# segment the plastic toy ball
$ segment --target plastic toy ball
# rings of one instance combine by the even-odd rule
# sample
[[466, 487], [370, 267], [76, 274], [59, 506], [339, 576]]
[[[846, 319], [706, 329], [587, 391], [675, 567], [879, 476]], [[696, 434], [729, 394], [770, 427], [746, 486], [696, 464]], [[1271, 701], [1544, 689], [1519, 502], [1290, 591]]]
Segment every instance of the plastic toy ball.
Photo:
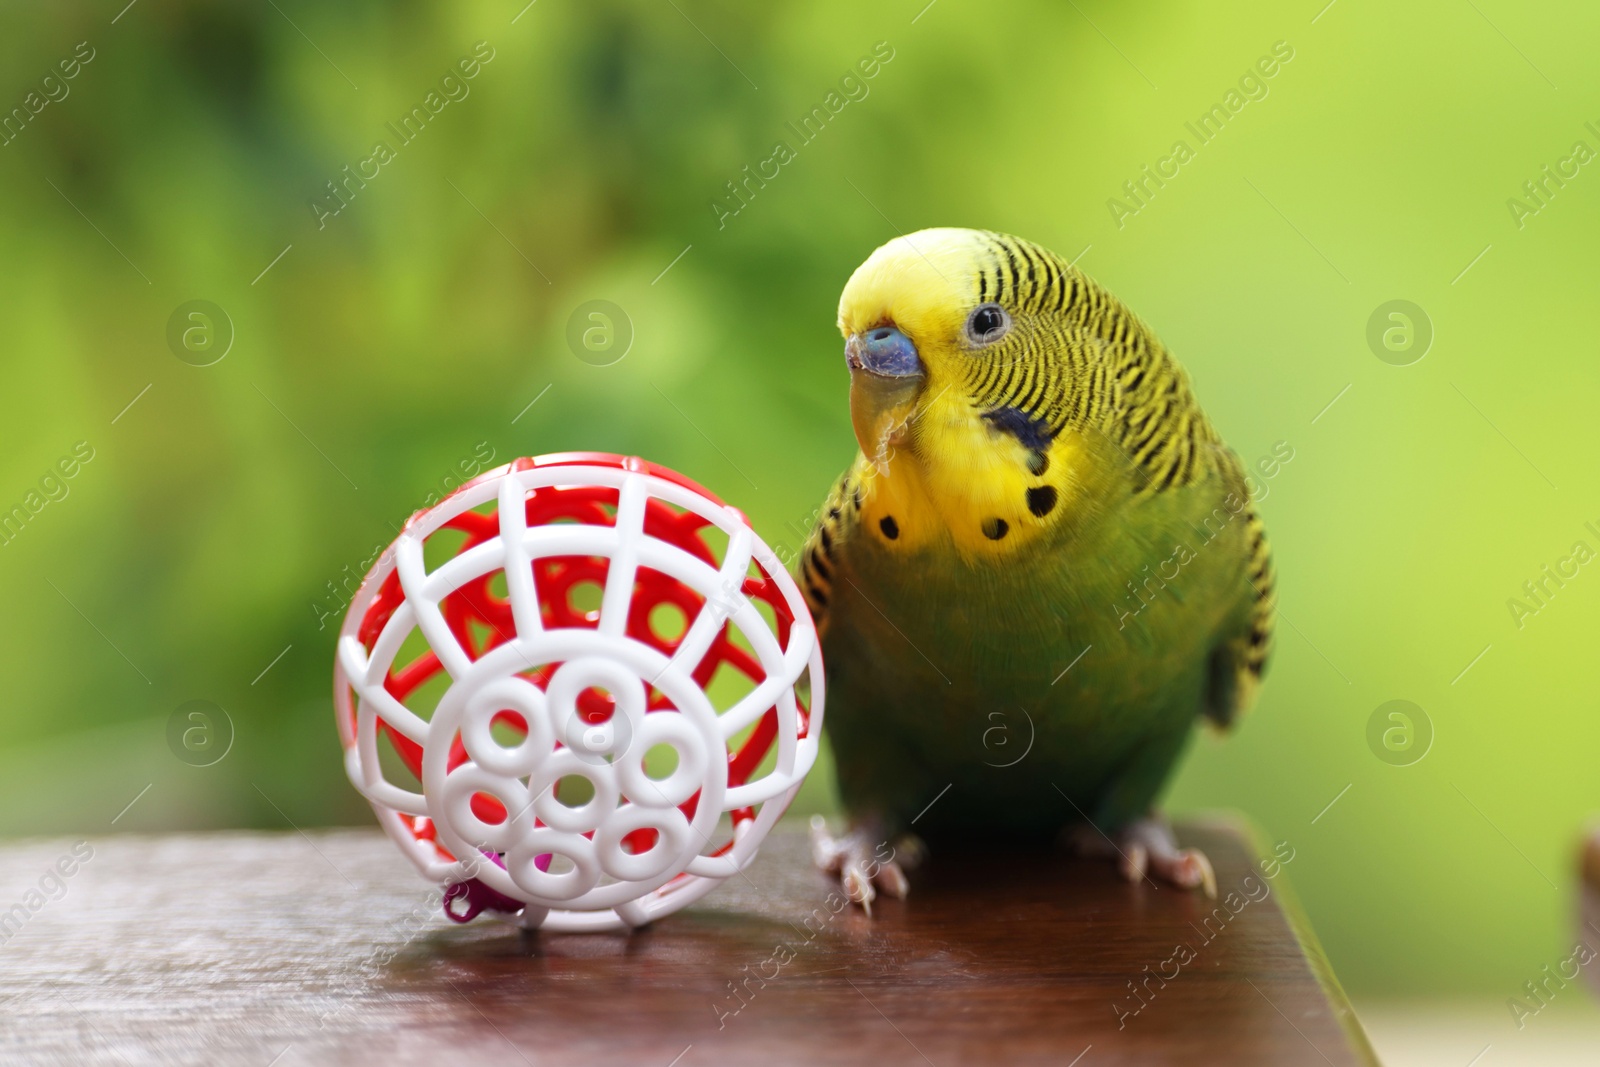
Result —
[[816, 760], [825, 685], [816, 632], [797, 586], [740, 513], [679, 474], [641, 460], [605, 454], [569, 453], [516, 461], [473, 479], [433, 508], [414, 514], [355, 595], [340, 633], [335, 670], [335, 707], [349, 777], [374, 807], [383, 826], [425, 877], [445, 886], [444, 911], [462, 923], [485, 911], [519, 926], [581, 931], [640, 926], [696, 900], [747, 865]]

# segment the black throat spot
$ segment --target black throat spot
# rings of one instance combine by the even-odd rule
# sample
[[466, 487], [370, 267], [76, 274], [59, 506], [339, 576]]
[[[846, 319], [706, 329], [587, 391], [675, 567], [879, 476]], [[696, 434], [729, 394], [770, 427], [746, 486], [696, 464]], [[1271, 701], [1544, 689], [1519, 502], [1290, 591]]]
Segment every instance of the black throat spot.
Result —
[[998, 431], [1012, 435], [1027, 449], [1041, 453], [1048, 450], [1055, 434], [1046, 423], [1015, 407], [999, 407], [983, 413], [981, 417]]

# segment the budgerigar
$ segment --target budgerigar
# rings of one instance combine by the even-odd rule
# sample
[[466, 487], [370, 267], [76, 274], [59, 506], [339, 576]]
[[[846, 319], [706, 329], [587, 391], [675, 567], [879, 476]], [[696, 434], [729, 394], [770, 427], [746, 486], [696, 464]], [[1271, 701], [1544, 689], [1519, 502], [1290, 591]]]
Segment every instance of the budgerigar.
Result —
[[1201, 718], [1226, 728], [1253, 699], [1268, 658], [1273, 630], [1274, 568], [1244, 470], [1199, 408], [1186, 374], [1145, 324], [1074, 265], [1031, 242], [995, 233], [948, 227], [890, 240], [855, 271], [840, 297], [839, 320], [850, 377], [850, 414], [861, 453], [826, 499], [798, 569], [820, 631], [828, 680], [827, 724], [851, 831], [836, 840], [817, 819], [813, 838], [818, 862], [840, 877], [851, 899], [868, 906], [879, 888], [904, 896], [907, 878], [883, 845], [904, 833], [960, 832], [983, 837], [1068, 837], [1100, 845], [1130, 879], [1153, 875], [1180, 887], [1216, 890], [1207, 858], [1179, 847], [1152, 806]]

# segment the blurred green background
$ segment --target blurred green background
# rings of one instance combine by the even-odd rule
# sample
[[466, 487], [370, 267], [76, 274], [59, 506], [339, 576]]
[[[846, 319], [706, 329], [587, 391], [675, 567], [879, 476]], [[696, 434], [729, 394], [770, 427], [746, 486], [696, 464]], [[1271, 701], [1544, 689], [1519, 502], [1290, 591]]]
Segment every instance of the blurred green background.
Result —
[[[682, 470], [744, 509], [771, 542], [797, 547], [814, 504], [854, 452], [834, 309], [848, 272], [885, 239], [933, 224], [1017, 232], [1078, 260], [1150, 322], [1185, 363], [1219, 429], [1246, 460], [1293, 448], [1262, 504], [1280, 566], [1283, 617], [1275, 666], [1259, 706], [1233, 737], [1201, 738], [1169, 798], [1174, 811], [1236, 807], [1298, 851], [1291, 877], [1342, 978], [1357, 994], [1518, 993], [1524, 981], [1571, 954], [1576, 836], [1599, 803], [1596, 635], [1600, 567], [1584, 566], [1519, 625], [1507, 602], [1582, 541], [1600, 551], [1600, 484], [1594, 461], [1599, 173], [1586, 164], [1519, 221], [1506, 202], [1584, 143], [1600, 150], [1599, 10], [1575, 4], [1151, 4], [926, 1], [745, 5], [720, 0], [507, 4], [110, 3], [7, 7], [0, 17], [0, 109], [22, 108], [0, 145], [1, 507], [26, 513], [0, 546], [0, 594], [8, 609], [0, 661], [0, 830], [10, 835], [371, 822], [343, 774], [328, 694], [341, 586], [408, 515], [476, 462], [575, 448], [637, 453]], [[174, 708], [197, 698], [225, 707], [237, 732], [226, 758], [205, 768], [175, 760], [165, 736]], [[565, 337], [574, 308], [598, 298], [623, 307], [635, 336], [624, 360], [600, 367], [576, 358]], [[1418, 704], [1435, 734], [1426, 759], [1396, 767], [1368, 748], [1368, 717], [1393, 698]], [[1433, 327], [1425, 359], [1396, 367], [1368, 347], [1368, 318], [1396, 298], [1418, 304]], [[167, 320], [192, 299], [224, 308], [234, 337], [220, 362], [175, 357]], [[1280, 41], [1292, 53], [1207, 143], [1188, 130]], [[876, 47], [893, 54], [809, 144], [789, 131]], [[408, 144], [389, 131], [474, 50], [491, 56]], [[382, 140], [395, 154], [332, 216], [329, 186]], [[795, 155], [734, 214], [727, 184], [769, 158], [780, 139]], [[1182, 140], [1194, 155], [1138, 204], [1123, 189]], [[50, 477], [75, 447], [93, 456], [68, 479]], [[797, 810], [830, 805], [824, 771]]]

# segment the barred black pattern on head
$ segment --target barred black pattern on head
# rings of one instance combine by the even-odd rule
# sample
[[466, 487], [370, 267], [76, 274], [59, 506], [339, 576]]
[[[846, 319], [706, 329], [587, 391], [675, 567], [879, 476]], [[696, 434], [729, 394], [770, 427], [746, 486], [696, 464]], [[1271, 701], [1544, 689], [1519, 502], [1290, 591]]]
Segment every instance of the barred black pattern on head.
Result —
[[1154, 492], [1185, 485], [1214, 469], [1211, 458], [1219, 439], [1194, 400], [1186, 375], [1148, 328], [1122, 304], [1066, 260], [1030, 242], [995, 233], [983, 233], [986, 255], [977, 268], [976, 289], [979, 302], [995, 301], [1011, 313], [1016, 326], [994, 346], [974, 350], [964, 382], [979, 411], [988, 414], [1011, 408], [1055, 435], [1070, 426], [1107, 435], [1143, 473], [1137, 492]]

